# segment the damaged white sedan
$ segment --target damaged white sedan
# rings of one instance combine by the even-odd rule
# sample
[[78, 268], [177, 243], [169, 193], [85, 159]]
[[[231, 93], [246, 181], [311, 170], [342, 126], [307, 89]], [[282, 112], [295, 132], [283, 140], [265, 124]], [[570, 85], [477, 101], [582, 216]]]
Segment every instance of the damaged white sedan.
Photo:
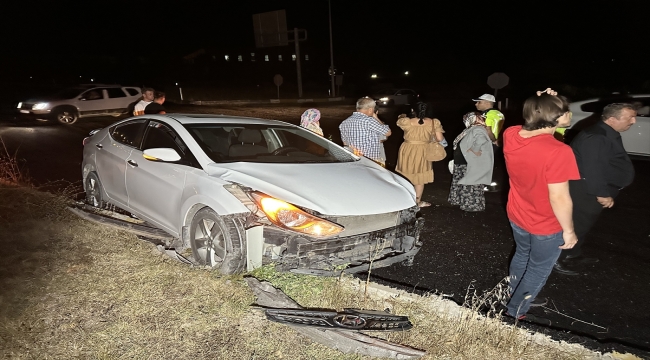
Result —
[[148, 115], [127, 119], [93, 133], [84, 140], [82, 171], [87, 203], [100, 208], [110, 204], [132, 214], [167, 233], [176, 240], [170, 246], [196, 264], [208, 266], [226, 274], [247, 271], [268, 263], [275, 263], [280, 270], [331, 276], [344, 267], [348, 273], [367, 270], [371, 261], [376, 268], [403, 261], [409, 264], [422, 245], [418, 238], [424, 221], [418, 217], [413, 186], [406, 180], [363, 157], [357, 157], [336, 144], [305, 129], [280, 121], [222, 116], [168, 114], [164, 115]]

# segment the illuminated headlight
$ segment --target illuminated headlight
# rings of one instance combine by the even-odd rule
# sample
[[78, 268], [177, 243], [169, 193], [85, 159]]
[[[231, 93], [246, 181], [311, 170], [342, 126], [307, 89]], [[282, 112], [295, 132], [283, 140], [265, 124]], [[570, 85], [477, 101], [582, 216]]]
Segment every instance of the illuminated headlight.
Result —
[[46, 108], [50, 105], [47, 103], [38, 103], [32, 106], [32, 110], [41, 110], [48, 109]]
[[387, 101], [390, 99], [387, 97], [383, 97], [378, 100], [382, 101]]
[[19, 110], [22, 106], [22, 102], [19, 102], [17, 106], [17, 107]]
[[319, 238], [335, 235], [344, 230], [342, 226], [309, 214], [286, 202], [269, 196], [259, 192], [251, 192], [250, 197], [266, 215], [269, 221], [280, 227], [300, 233]]

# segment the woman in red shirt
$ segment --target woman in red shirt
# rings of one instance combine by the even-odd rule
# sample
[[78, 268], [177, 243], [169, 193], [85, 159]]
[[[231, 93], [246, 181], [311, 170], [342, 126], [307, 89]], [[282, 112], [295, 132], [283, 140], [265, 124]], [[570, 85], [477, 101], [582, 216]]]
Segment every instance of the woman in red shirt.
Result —
[[531, 304], [544, 285], [562, 249], [572, 248], [577, 241], [572, 219], [573, 204], [569, 192], [569, 180], [576, 180], [580, 178], [574, 154], [569, 146], [556, 140], [553, 135], [557, 127], [565, 127], [569, 125], [570, 115], [567, 102], [560, 99], [554, 91], [548, 89], [526, 100], [523, 107], [524, 126], [512, 126], [504, 132], [504, 152], [510, 183], [507, 211], [513, 232], [516, 245], [516, 252], [511, 262], [509, 272], [511, 297], [507, 305], [506, 315], [519, 319], [523, 319]]

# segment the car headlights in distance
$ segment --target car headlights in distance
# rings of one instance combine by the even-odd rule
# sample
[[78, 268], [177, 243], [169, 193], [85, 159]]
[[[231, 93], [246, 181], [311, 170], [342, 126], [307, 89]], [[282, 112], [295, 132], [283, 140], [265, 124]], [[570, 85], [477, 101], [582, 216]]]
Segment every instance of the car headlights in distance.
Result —
[[280, 227], [311, 236], [319, 238], [336, 235], [345, 229], [341, 226], [336, 224], [309, 214], [286, 202], [258, 192], [251, 192], [250, 195], [271, 222]]
[[22, 106], [22, 102], [19, 102], [17, 106], [17, 107], [19, 110]]
[[383, 97], [378, 100], [382, 101], [387, 101], [390, 99], [387, 97]]
[[32, 110], [43, 110], [48, 108], [49, 104], [47, 103], [37, 103], [32, 106]]

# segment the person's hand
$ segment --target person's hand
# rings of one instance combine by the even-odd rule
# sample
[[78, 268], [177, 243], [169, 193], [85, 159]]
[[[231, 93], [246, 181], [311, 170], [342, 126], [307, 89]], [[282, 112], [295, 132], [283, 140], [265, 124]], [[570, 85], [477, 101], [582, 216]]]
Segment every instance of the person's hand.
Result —
[[572, 231], [573, 232], [568, 232], [564, 231], [562, 237], [563, 235], [564, 244], [558, 247], [561, 249], [569, 249], [573, 248], [578, 241], [577, 235]]
[[473, 153], [477, 156], [481, 156], [482, 155], [482, 151], [480, 150], [477, 152], [472, 151], [474, 150], [469, 149], [468, 151], [472, 152]]
[[613, 207], [614, 203], [614, 201], [612, 197], [597, 197], [597, 201], [605, 208], [609, 208]]
[[536, 92], [537, 96], [541, 96], [544, 93], [546, 93], [550, 95], [557, 96], [557, 92], [551, 89], [552, 88], [548, 88], [542, 91], [538, 91]]

